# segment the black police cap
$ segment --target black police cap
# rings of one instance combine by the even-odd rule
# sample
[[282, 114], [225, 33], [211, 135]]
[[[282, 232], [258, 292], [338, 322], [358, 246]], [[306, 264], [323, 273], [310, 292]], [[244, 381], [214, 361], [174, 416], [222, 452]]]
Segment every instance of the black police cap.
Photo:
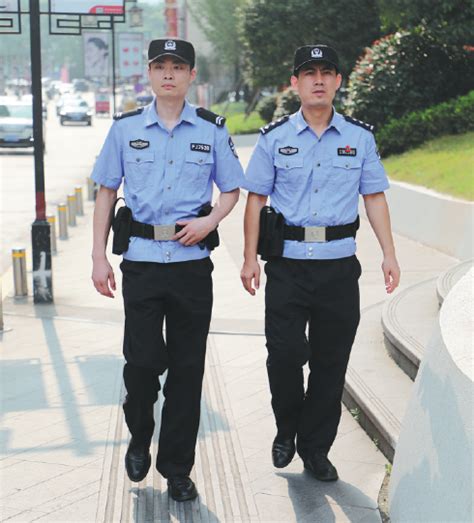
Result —
[[315, 45], [306, 45], [297, 49], [294, 56], [294, 74], [296, 75], [299, 69], [305, 64], [313, 62], [326, 62], [334, 66], [339, 73], [339, 61], [337, 53], [334, 49], [326, 45], [320, 44]]
[[187, 41], [175, 38], [167, 38], [163, 39], [151, 40], [148, 51], [148, 62], [149, 64], [161, 57], [168, 56], [174, 56], [189, 64], [191, 68], [194, 68], [195, 62], [195, 51], [193, 45]]

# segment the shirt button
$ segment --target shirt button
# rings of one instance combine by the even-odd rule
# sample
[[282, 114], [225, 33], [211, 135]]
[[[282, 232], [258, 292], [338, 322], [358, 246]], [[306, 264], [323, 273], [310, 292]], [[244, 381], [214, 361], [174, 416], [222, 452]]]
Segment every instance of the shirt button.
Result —
[[312, 256], [312, 252], [308, 252], [308, 257], [311, 257]]
[[168, 184], [167, 189], [170, 190], [171, 188], [170, 184], [169, 186]]
[[173, 160], [169, 160], [169, 164], [172, 165], [173, 164]]
[[169, 213], [169, 211], [167, 210], [165, 210], [165, 215], [168, 215]]
[[136, 162], [140, 162], [140, 158], [136, 158]]
[[203, 161], [203, 160], [201, 157], [199, 160], [199, 163], [202, 163]]
[[313, 190], [315, 191], [313, 192], [318, 193], [318, 189], [317, 188]]
[[168, 257], [170, 257], [170, 253], [168, 250], [166, 253], [167, 258]]
[[317, 213], [315, 210], [312, 214], [313, 214], [314, 217], [315, 215], [316, 217]]
[[308, 249], [310, 253], [314, 250], [313, 249], [312, 247], [308, 247], [310, 248]]
[[288, 168], [289, 168], [289, 164], [286, 164], [285, 167]]
[[322, 165], [319, 163], [317, 163], [317, 167], [320, 167]]
[[174, 135], [172, 134], [171, 133], [170, 138], [174, 138]]

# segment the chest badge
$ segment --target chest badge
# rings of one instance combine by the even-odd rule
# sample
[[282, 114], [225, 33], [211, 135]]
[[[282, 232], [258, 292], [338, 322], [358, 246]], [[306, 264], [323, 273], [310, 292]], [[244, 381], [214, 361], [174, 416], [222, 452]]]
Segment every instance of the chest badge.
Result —
[[350, 145], [348, 145], [344, 148], [338, 148], [337, 150], [338, 156], [356, 156], [357, 154], [357, 149], [355, 148], [351, 148]]
[[207, 144], [196, 143], [192, 143], [191, 142], [190, 147], [192, 151], [197, 151], [209, 153], [211, 152], [211, 145]]
[[149, 147], [150, 143], [151, 142], [147, 141], [141, 139], [137, 139], [129, 142], [130, 147], [134, 148], [139, 150], [144, 149]]
[[295, 147], [287, 146], [278, 149], [279, 153], [285, 155], [293, 155], [297, 153], [298, 153], [299, 149]]

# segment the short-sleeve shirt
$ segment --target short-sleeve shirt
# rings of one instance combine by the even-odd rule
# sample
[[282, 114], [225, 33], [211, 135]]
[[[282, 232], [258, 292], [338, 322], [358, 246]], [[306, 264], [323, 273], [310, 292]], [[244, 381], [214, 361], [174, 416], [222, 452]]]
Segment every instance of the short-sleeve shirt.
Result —
[[[117, 190], [124, 181], [124, 194], [126, 205], [131, 209], [134, 220], [153, 225], [169, 225], [181, 220], [196, 218], [200, 209], [205, 203], [212, 201], [213, 183], [222, 192], [229, 192], [240, 187], [243, 181], [243, 171], [236, 154], [234, 145], [225, 127], [220, 127], [198, 116], [195, 107], [186, 101], [178, 122], [172, 131], [168, 130], [158, 117], [155, 100], [140, 113], [114, 121], [93, 170], [92, 178], [97, 184]], [[201, 249], [199, 245], [185, 246], [177, 241], [157, 241], [131, 236], [129, 248], [124, 254], [126, 260], [166, 263], [198, 259], [210, 256], [207, 248]]]
[[[373, 134], [365, 126], [352, 123], [334, 110], [332, 118], [326, 129], [319, 138], [306, 122], [301, 109], [289, 117], [287, 121], [260, 135], [247, 168], [243, 188], [257, 194], [269, 196], [271, 206], [284, 216], [286, 224], [297, 226], [331, 226], [353, 223], [357, 217], [359, 194], [365, 195], [384, 191], [389, 188], [388, 180], [379, 156]], [[356, 243], [353, 237], [321, 243], [285, 240], [283, 256], [296, 259], [334, 259], [352, 256], [356, 251]]]

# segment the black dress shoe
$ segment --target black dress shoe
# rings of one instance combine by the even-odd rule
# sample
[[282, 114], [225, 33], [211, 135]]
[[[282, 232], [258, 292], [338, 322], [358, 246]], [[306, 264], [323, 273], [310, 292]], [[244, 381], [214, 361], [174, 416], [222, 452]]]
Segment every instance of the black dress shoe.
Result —
[[195, 499], [198, 495], [196, 487], [193, 481], [187, 476], [176, 476], [172, 477], [169, 477], [167, 481], [170, 494], [172, 498], [176, 501], [181, 502]]
[[277, 436], [273, 442], [272, 449], [272, 457], [273, 465], [277, 468], [283, 468], [287, 466], [292, 460], [295, 454], [295, 445], [294, 438], [282, 438]]
[[127, 452], [125, 456], [125, 466], [129, 479], [134, 482], [140, 482], [145, 478], [149, 470], [151, 463], [151, 457], [148, 445], [142, 444], [137, 444], [132, 438], [130, 441]]
[[315, 452], [304, 461], [304, 468], [310, 472], [317, 479], [321, 481], [336, 481], [338, 478], [337, 470], [336, 469], [329, 460], [324, 452]]

